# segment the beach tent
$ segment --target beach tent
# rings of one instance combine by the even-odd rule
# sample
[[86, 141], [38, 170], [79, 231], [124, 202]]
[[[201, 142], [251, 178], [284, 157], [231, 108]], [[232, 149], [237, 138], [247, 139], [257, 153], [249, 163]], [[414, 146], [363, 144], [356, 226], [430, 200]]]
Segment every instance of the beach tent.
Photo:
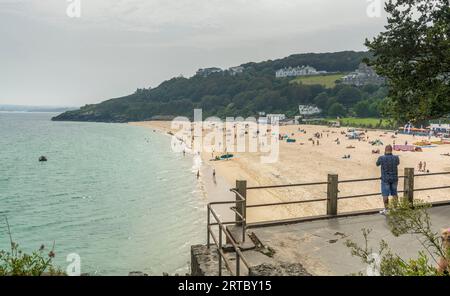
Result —
[[406, 152], [410, 151], [412, 152], [416, 151], [415, 146], [411, 145], [394, 145], [394, 150], [397, 151], [401, 151]]
[[426, 146], [431, 145], [431, 142], [427, 141], [422, 141], [414, 143], [414, 145], [419, 146]]
[[422, 128], [415, 128], [411, 127], [407, 126], [409, 127], [403, 127], [399, 128], [398, 132], [401, 134], [412, 134], [424, 136], [428, 136], [430, 131], [430, 130]]
[[360, 139], [364, 134], [364, 132], [354, 131], [349, 133], [346, 136], [347, 138], [355, 140], [353, 139]]

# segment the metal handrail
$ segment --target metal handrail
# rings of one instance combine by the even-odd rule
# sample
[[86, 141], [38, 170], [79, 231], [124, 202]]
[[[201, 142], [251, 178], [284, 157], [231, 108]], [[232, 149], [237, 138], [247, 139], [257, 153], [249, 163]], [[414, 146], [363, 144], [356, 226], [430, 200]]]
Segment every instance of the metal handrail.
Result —
[[[225, 255], [222, 249], [222, 226], [223, 226], [218, 217], [212, 208], [208, 204], [208, 217], [207, 238], [207, 247], [210, 248], [210, 237], [212, 237], [215, 244], [217, 248], [219, 256], [219, 276], [223, 275], [222, 274], [222, 257], [228, 270], [231, 272], [231, 267], [228, 260]], [[209, 222], [211, 212], [219, 226], [219, 239], [216, 238]]]
[[[230, 188], [230, 191], [236, 194], [241, 200], [237, 202], [243, 202], [247, 200], [239, 193], [239, 192], [236, 188], [232, 188], [231, 190]], [[229, 203], [234, 203], [237, 201], [232, 201]]]
[[416, 177], [425, 177], [429, 176], [442, 175], [450, 175], [450, 172], [439, 172], [441, 173], [437, 172], [439, 173], [433, 173], [417, 174], [413, 175]]
[[325, 198], [323, 199], [308, 200], [296, 201], [285, 202], [275, 203], [260, 204], [252, 205], [247, 205], [247, 208], [266, 207], [271, 206], [277, 206], [293, 204], [302, 204], [307, 203], [320, 202], [327, 201], [327, 199]]
[[[244, 208], [251, 208], [277, 206], [296, 204], [301, 204], [330, 201], [329, 198], [306, 200], [301, 200], [284, 202], [260, 204], [247, 205], [247, 199], [239, 192], [237, 188], [233, 188], [229, 190], [236, 195], [236, 200], [232, 201], [212, 202], [208, 204], [207, 246], [210, 247], [211, 245], [210, 237], [212, 237], [215, 245], [218, 249], [219, 259], [219, 276], [222, 275], [222, 258], [224, 261], [227, 269], [233, 274], [230, 261], [225, 255], [222, 246], [222, 234], [224, 233], [231, 244], [236, 254], [236, 268], [235, 275], [240, 276], [240, 261], [242, 260], [248, 269], [249, 267], [248, 261], [244, 256], [238, 244], [228, 230], [225, 225], [242, 225], [243, 237], [245, 236], [246, 226], [246, 219], [245, 214], [240, 213], [237, 207], [238, 204], [244, 204]], [[230, 208], [236, 215], [236, 221], [222, 222], [213, 208], [216, 205], [226, 205], [233, 204], [236, 206]], [[261, 186], [247, 187], [246, 190], [275, 189], [291, 187], [326, 185], [333, 184], [331, 182], [317, 182], [293, 184], [279, 185]], [[407, 189], [397, 192], [407, 194], [410, 192], [415, 192], [445, 189], [450, 189], [450, 186], [438, 186], [440, 187], [418, 188]], [[415, 174], [410, 174], [407, 176], [399, 176], [398, 179], [405, 179], [405, 183], [411, 177], [421, 177], [441, 175], [450, 175], [450, 172], [441, 172], [439, 173]], [[361, 182], [380, 181], [380, 177], [376, 178], [370, 178], [346, 180], [336, 180], [334, 184], [340, 184]], [[336, 200], [343, 200], [381, 195], [381, 193], [372, 193], [368, 194], [363, 194], [344, 196], [338, 196]], [[217, 238], [212, 229], [213, 226], [218, 226], [219, 230], [219, 238]], [[211, 223], [211, 213], [216, 222]], [[328, 214], [324, 216], [319, 217], [331, 217], [332, 215]], [[310, 217], [312, 220], [314, 217]]]
[[[338, 200], [358, 198], [364, 197], [377, 196], [381, 196], [382, 194], [381, 192], [377, 192], [379, 193], [367, 194], [354, 195], [348, 196], [338, 197]], [[399, 195], [401, 193], [405, 193], [405, 191], [398, 191]]]
[[[230, 241], [234, 248], [237, 254], [239, 254], [240, 259], [243, 261], [247, 268], [251, 267], [250, 266], [248, 262], [245, 258], [245, 257], [240, 249], [240, 248], [237, 244], [234, 239], [231, 235], [222, 224], [222, 229], [227, 237]], [[238, 262], [237, 264], [239, 264]]]
[[219, 276], [223, 275], [222, 274], [222, 269], [221, 262], [222, 264], [222, 259], [223, 257], [226, 266], [229, 271], [231, 272], [231, 268], [230, 264], [223, 251], [221, 247], [218, 247], [222, 245], [221, 240], [221, 234], [218, 235], [220, 236], [219, 241], [216, 237], [211, 229], [211, 227], [208, 227], [209, 233], [213, 239], [214, 242], [217, 247], [219, 255]]
[[[216, 202], [208, 204], [208, 215], [207, 238], [207, 247], [211, 247], [210, 238], [211, 236], [218, 250], [219, 258], [219, 276], [223, 275], [222, 274], [222, 258], [225, 263], [227, 269], [233, 274], [231, 266], [229, 260], [225, 255], [222, 248], [222, 233], [225, 233], [226, 238], [227, 238], [233, 247], [236, 254], [236, 271], [234, 275], [240, 276], [240, 261], [242, 260], [245, 266], [249, 269], [249, 264], [236, 242], [225, 226], [226, 225], [241, 223], [245, 223], [245, 218], [239, 215], [243, 220], [232, 222], [222, 222], [212, 207], [213, 205], [222, 204], [228, 204], [231, 202]], [[219, 226], [219, 237], [218, 240], [212, 229], [212, 228], [215, 225]], [[217, 223], [211, 223], [210, 218], [211, 213]]]
[[449, 189], [450, 187], [450, 186], [443, 186], [439, 187], [432, 187], [428, 188], [414, 189], [414, 192], [427, 191], [436, 190]]
[[[339, 183], [353, 183], [362, 182], [377, 181], [381, 180], [381, 177], [377, 177], [375, 178], [367, 178], [359, 179], [341, 180], [337, 182]], [[404, 176], [398, 176], [398, 179], [402, 179], [407, 178]]]
[[232, 204], [241, 203], [245, 202], [245, 200], [241, 200], [239, 201], [230, 201], [216, 202], [212, 202], [208, 204], [210, 205], [221, 205]]
[[237, 215], [239, 215], [237, 216], [242, 219], [240, 220], [243, 222], [245, 222], [245, 220], [246, 220], [242, 214], [240, 214], [236, 208], [237, 207], [231, 207], [230, 209]]
[[247, 190], [251, 190], [268, 189], [272, 189], [290, 187], [298, 187], [309, 186], [326, 185], [329, 183], [327, 182], [313, 182], [309, 183], [306, 183], [292, 184], [278, 185], [262, 186], [248, 187]]

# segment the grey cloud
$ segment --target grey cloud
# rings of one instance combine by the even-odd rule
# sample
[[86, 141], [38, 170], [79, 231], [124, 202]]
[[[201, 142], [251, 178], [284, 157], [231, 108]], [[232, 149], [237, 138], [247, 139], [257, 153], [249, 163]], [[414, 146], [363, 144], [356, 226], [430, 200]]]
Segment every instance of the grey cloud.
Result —
[[82, 18], [71, 19], [64, 15], [68, 2], [64, 0], [0, 0], [0, 104], [81, 105], [127, 94], [139, 87], [155, 86], [164, 80], [180, 74], [191, 76], [197, 68], [211, 66], [227, 67], [247, 62], [282, 57], [293, 53], [347, 50], [364, 50], [363, 40], [383, 30], [384, 18], [369, 18], [366, 14], [367, 2], [363, 0], [130, 0], [82, 0]]

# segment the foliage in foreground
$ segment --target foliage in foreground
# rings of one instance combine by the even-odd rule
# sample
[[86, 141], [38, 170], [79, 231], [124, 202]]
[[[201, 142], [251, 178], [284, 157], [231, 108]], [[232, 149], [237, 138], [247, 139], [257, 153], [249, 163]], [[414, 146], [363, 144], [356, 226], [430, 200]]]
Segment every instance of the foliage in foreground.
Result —
[[19, 249], [18, 244], [13, 243], [11, 247], [11, 251], [9, 252], [2, 250], [0, 252], [0, 276], [38, 276], [47, 275], [51, 276], [64, 274], [63, 272], [57, 268], [53, 266], [52, 262], [55, 255], [53, 251], [46, 253], [44, 246], [30, 254], [25, 253]]
[[30, 254], [25, 253], [20, 249], [18, 244], [12, 241], [9, 225], [6, 219], [11, 247], [10, 251], [0, 250], [0, 276], [39, 276], [46, 275], [50, 276], [63, 275], [64, 273], [58, 268], [53, 265], [53, 260], [55, 256], [54, 247], [49, 251], [46, 251], [44, 244], [36, 251]]
[[417, 123], [447, 115], [450, 111], [450, 56], [450, 11], [449, 0], [388, 0], [385, 9], [388, 15], [388, 24], [385, 32], [381, 33], [371, 41], [367, 40], [365, 45], [374, 53], [374, 58], [371, 64], [376, 70], [378, 74], [388, 78], [389, 84], [389, 100], [385, 110], [389, 115], [402, 122], [410, 120]]
[[[387, 217], [389, 226], [392, 232], [395, 236], [408, 235], [416, 235], [423, 248], [418, 254], [418, 258], [405, 260], [391, 250], [386, 241], [382, 240], [379, 243], [377, 252], [369, 245], [370, 229], [363, 229], [362, 232], [364, 239], [364, 246], [361, 246], [351, 240], [347, 240], [346, 245], [351, 251], [352, 255], [360, 258], [365, 265], [376, 267], [376, 272], [383, 276], [441, 276], [445, 273], [439, 272], [436, 267], [442, 259], [449, 263], [450, 257], [450, 248], [441, 243], [440, 235], [432, 230], [430, 217], [427, 211], [431, 206], [420, 201], [416, 201], [413, 209], [408, 202], [402, 202], [397, 208], [391, 208]], [[380, 257], [373, 256], [375, 253]], [[364, 275], [360, 272], [359, 275]]]

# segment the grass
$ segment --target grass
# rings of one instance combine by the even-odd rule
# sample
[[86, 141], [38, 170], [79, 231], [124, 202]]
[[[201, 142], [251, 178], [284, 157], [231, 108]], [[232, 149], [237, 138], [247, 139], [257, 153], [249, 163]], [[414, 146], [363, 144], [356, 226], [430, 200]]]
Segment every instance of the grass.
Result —
[[300, 83], [306, 85], [321, 85], [327, 88], [331, 88], [335, 87], [336, 83], [335, 82], [341, 78], [346, 75], [343, 73], [340, 73], [336, 74], [332, 74], [322, 75], [312, 76], [298, 77], [292, 80], [291, 83]]
[[[395, 128], [390, 120], [386, 119], [374, 118], [353, 118], [349, 117], [347, 118], [342, 118], [339, 120], [342, 126], [358, 127], [369, 128], [375, 128], [388, 129]], [[329, 119], [329, 121], [336, 121], [336, 119]], [[380, 121], [381, 119], [381, 123], [380, 125]]]

